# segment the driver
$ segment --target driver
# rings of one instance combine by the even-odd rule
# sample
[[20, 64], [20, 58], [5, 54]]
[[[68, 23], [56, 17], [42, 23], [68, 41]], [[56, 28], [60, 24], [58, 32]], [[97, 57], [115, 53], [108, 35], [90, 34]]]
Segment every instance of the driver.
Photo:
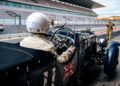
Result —
[[24, 47], [29, 48], [40, 50], [41, 50], [45, 51], [50, 52], [57, 56], [57, 60], [59, 63], [63, 63], [69, 60], [70, 56], [74, 53], [75, 49], [76, 48], [72, 46], [70, 47], [60, 55], [57, 54], [55, 47], [52, 42], [51, 43], [48, 39], [47, 41], [47, 36], [50, 24], [49, 19], [46, 15], [40, 12], [37, 12], [30, 14], [27, 19], [26, 22], [26, 28], [27, 30], [30, 34], [30, 36], [25, 38], [20, 42], [20, 46]]

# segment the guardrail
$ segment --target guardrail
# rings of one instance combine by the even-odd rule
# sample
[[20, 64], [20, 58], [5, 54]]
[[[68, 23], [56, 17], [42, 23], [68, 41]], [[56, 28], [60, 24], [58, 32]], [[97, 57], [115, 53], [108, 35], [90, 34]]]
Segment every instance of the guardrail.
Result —
[[[31, 34], [27, 33], [15, 33], [13, 34], [8, 34], [0, 35], [0, 41], [10, 42], [8, 41], [12, 40], [20, 40], [24, 38], [25, 37], [29, 36]], [[103, 35], [106, 34], [106, 30], [101, 30], [97, 31], [94, 31], [97, 36]], [[114, 32], [120, 31], [120, 27], [115, 27], [114, 30]]]
[[[12, 34], [0, 35], [0, 41], [9, 42], [9, 41], [13, 43], [16, 42], [17, 42], [24, 38], [25, 37], [29, 36], [31, 34], [27, 33], [14, 33], [16, 34]], [[15, 40], [17, 41], [14, 41]]]
[[0, 39], [7, 39], [16, 38], [20, 38], [25, 37], [31, 35], [28, 33], [16, 33], [12, 34], [0, 35]]

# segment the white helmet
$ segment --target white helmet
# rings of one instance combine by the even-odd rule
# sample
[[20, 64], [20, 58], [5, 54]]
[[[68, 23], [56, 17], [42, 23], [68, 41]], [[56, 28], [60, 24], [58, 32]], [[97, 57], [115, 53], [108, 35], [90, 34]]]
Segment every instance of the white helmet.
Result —
[[28, 32], [35, 33], [42, 33], [47, 34], [48, 32], [49, 25], [49, 21], [48, 17], [44, 14], [40, 12], [36, 12], [31, 14], [27, 17], [26, 23], [26, 27]]

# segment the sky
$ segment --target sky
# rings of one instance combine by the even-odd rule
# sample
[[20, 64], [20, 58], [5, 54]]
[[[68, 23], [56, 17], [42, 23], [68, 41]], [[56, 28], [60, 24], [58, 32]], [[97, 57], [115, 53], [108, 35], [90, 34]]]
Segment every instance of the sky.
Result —
[[100, 17], [113, 16], [120, 16], [120, 0], [92, 0], [99, 3], [105, 6], [105, 7], [94, 9], [92, 10], [95, 11], [98, 15]]

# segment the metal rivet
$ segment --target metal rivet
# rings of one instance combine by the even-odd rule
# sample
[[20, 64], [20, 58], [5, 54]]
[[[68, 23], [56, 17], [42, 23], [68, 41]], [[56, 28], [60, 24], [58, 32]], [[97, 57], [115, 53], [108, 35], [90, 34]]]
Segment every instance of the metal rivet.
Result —
[[38, 60], [38, 63], [40, 63], [40, 60]]
[[17, 66], [16, 69], [19, 70], [21, 68]]

